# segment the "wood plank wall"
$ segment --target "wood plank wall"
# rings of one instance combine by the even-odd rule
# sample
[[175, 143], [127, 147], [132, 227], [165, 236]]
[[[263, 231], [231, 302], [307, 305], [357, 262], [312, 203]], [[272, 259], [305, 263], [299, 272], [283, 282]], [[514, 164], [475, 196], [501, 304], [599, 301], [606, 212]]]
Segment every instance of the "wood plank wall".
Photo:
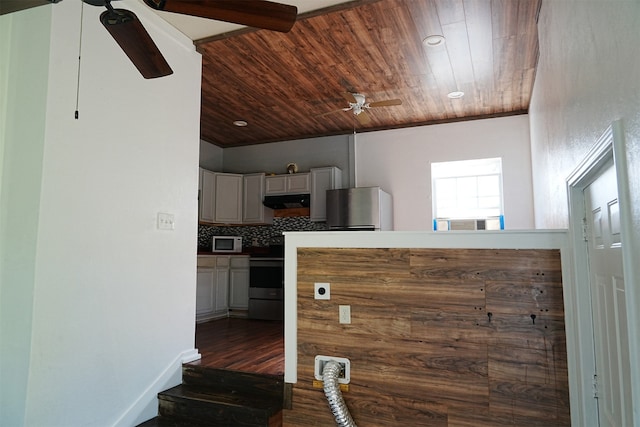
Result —
[[[493, 426], [570, 426], [570, 418], [560, 256], [559, 250], [417, 249], [331, 249], [302, 248], [298, 253], [298, 381], [293, 387], [292, 409], [284, 412], [284, 426], [331, 426], [335, 424], [322, 390], [313, 386], [314, 357], [318, 354], [350, 358], [351, 363], [351, 385], [344, 398], [356, 423], [361, 427], [419, 426]], [[314, 282], [330, 282], [330, 301], [313, 300]], [[351, 305], [352, 324], [339, 324], [338, 305]]]

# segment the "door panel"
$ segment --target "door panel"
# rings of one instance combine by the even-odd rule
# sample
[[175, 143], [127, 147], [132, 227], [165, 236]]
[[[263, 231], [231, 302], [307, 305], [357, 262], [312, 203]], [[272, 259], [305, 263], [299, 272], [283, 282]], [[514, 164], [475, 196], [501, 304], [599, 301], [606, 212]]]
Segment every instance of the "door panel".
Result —
[[630, 374], [626, 306], [625, 282], [623, 272], [617, 185], [614, 164], [610, 162], [602, 168], [602, 172], [584, 191], [589, 247], [589, 263], [591, 286], [598, 393], [598, 407], [600, 426], [610, 427], [626, 426], [631, 422], [631, 401]]

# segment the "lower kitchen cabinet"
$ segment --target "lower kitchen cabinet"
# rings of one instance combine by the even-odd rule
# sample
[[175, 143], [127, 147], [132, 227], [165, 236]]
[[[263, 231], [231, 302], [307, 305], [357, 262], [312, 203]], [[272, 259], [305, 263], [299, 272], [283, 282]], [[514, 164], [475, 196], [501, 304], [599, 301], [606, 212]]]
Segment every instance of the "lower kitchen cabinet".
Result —
[[230, 264], [229, 301], [229, 308], [232, 310], [248, 310], [249, 288], [249, 256], [232, 256]]
[[226, 317], [228, 313], [227, 297], [228, 289], [228, 270], [221, 270], [214, 268], [198, 268], [197, 273], [196, 302], [196, 322], [202, 322], [221, 317]]
[[248, 310], [249, 264], [249, 255], [200, 255], [198, 258], [196, 296], [196, 322], [203, 322], [214, 319], [229, 316], [229, 310]]

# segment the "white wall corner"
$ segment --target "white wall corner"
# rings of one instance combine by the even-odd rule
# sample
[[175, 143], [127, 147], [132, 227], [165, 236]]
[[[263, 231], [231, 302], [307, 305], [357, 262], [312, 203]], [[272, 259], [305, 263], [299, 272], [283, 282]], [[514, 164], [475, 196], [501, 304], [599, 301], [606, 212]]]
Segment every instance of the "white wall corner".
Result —
[[113, 427], [126, 427], [135, 426], [154, 417], [158, 414], [158, 403], [157, 394], [181, 383], [182, 379], [182, 365], [202, 358], [200, 354], [196, 348], [182, 351], [174, 360], [172, 360], [168, 365], [144, 391], [113, 424]]

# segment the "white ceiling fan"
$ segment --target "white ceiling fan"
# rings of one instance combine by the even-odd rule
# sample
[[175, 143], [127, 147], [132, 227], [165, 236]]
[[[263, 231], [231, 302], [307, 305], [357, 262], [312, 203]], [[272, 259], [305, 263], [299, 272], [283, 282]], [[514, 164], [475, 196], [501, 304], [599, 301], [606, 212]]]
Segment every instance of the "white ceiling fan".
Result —
[[349, 106], [344, 108], [323, 113], [316, 117], [320, 117], [342, 111], [352, 111], [355, 116], [362, 125], [370, 123], [371, 119], [367, 113], [368, 109], [380, 107], [401, 105], [402, 101], [399, 99], [393, 99], [374, 102], [366, 102], [366, 98], [364, 94], [358, 93], [345, 92], [341, 94], [348, 102]]

